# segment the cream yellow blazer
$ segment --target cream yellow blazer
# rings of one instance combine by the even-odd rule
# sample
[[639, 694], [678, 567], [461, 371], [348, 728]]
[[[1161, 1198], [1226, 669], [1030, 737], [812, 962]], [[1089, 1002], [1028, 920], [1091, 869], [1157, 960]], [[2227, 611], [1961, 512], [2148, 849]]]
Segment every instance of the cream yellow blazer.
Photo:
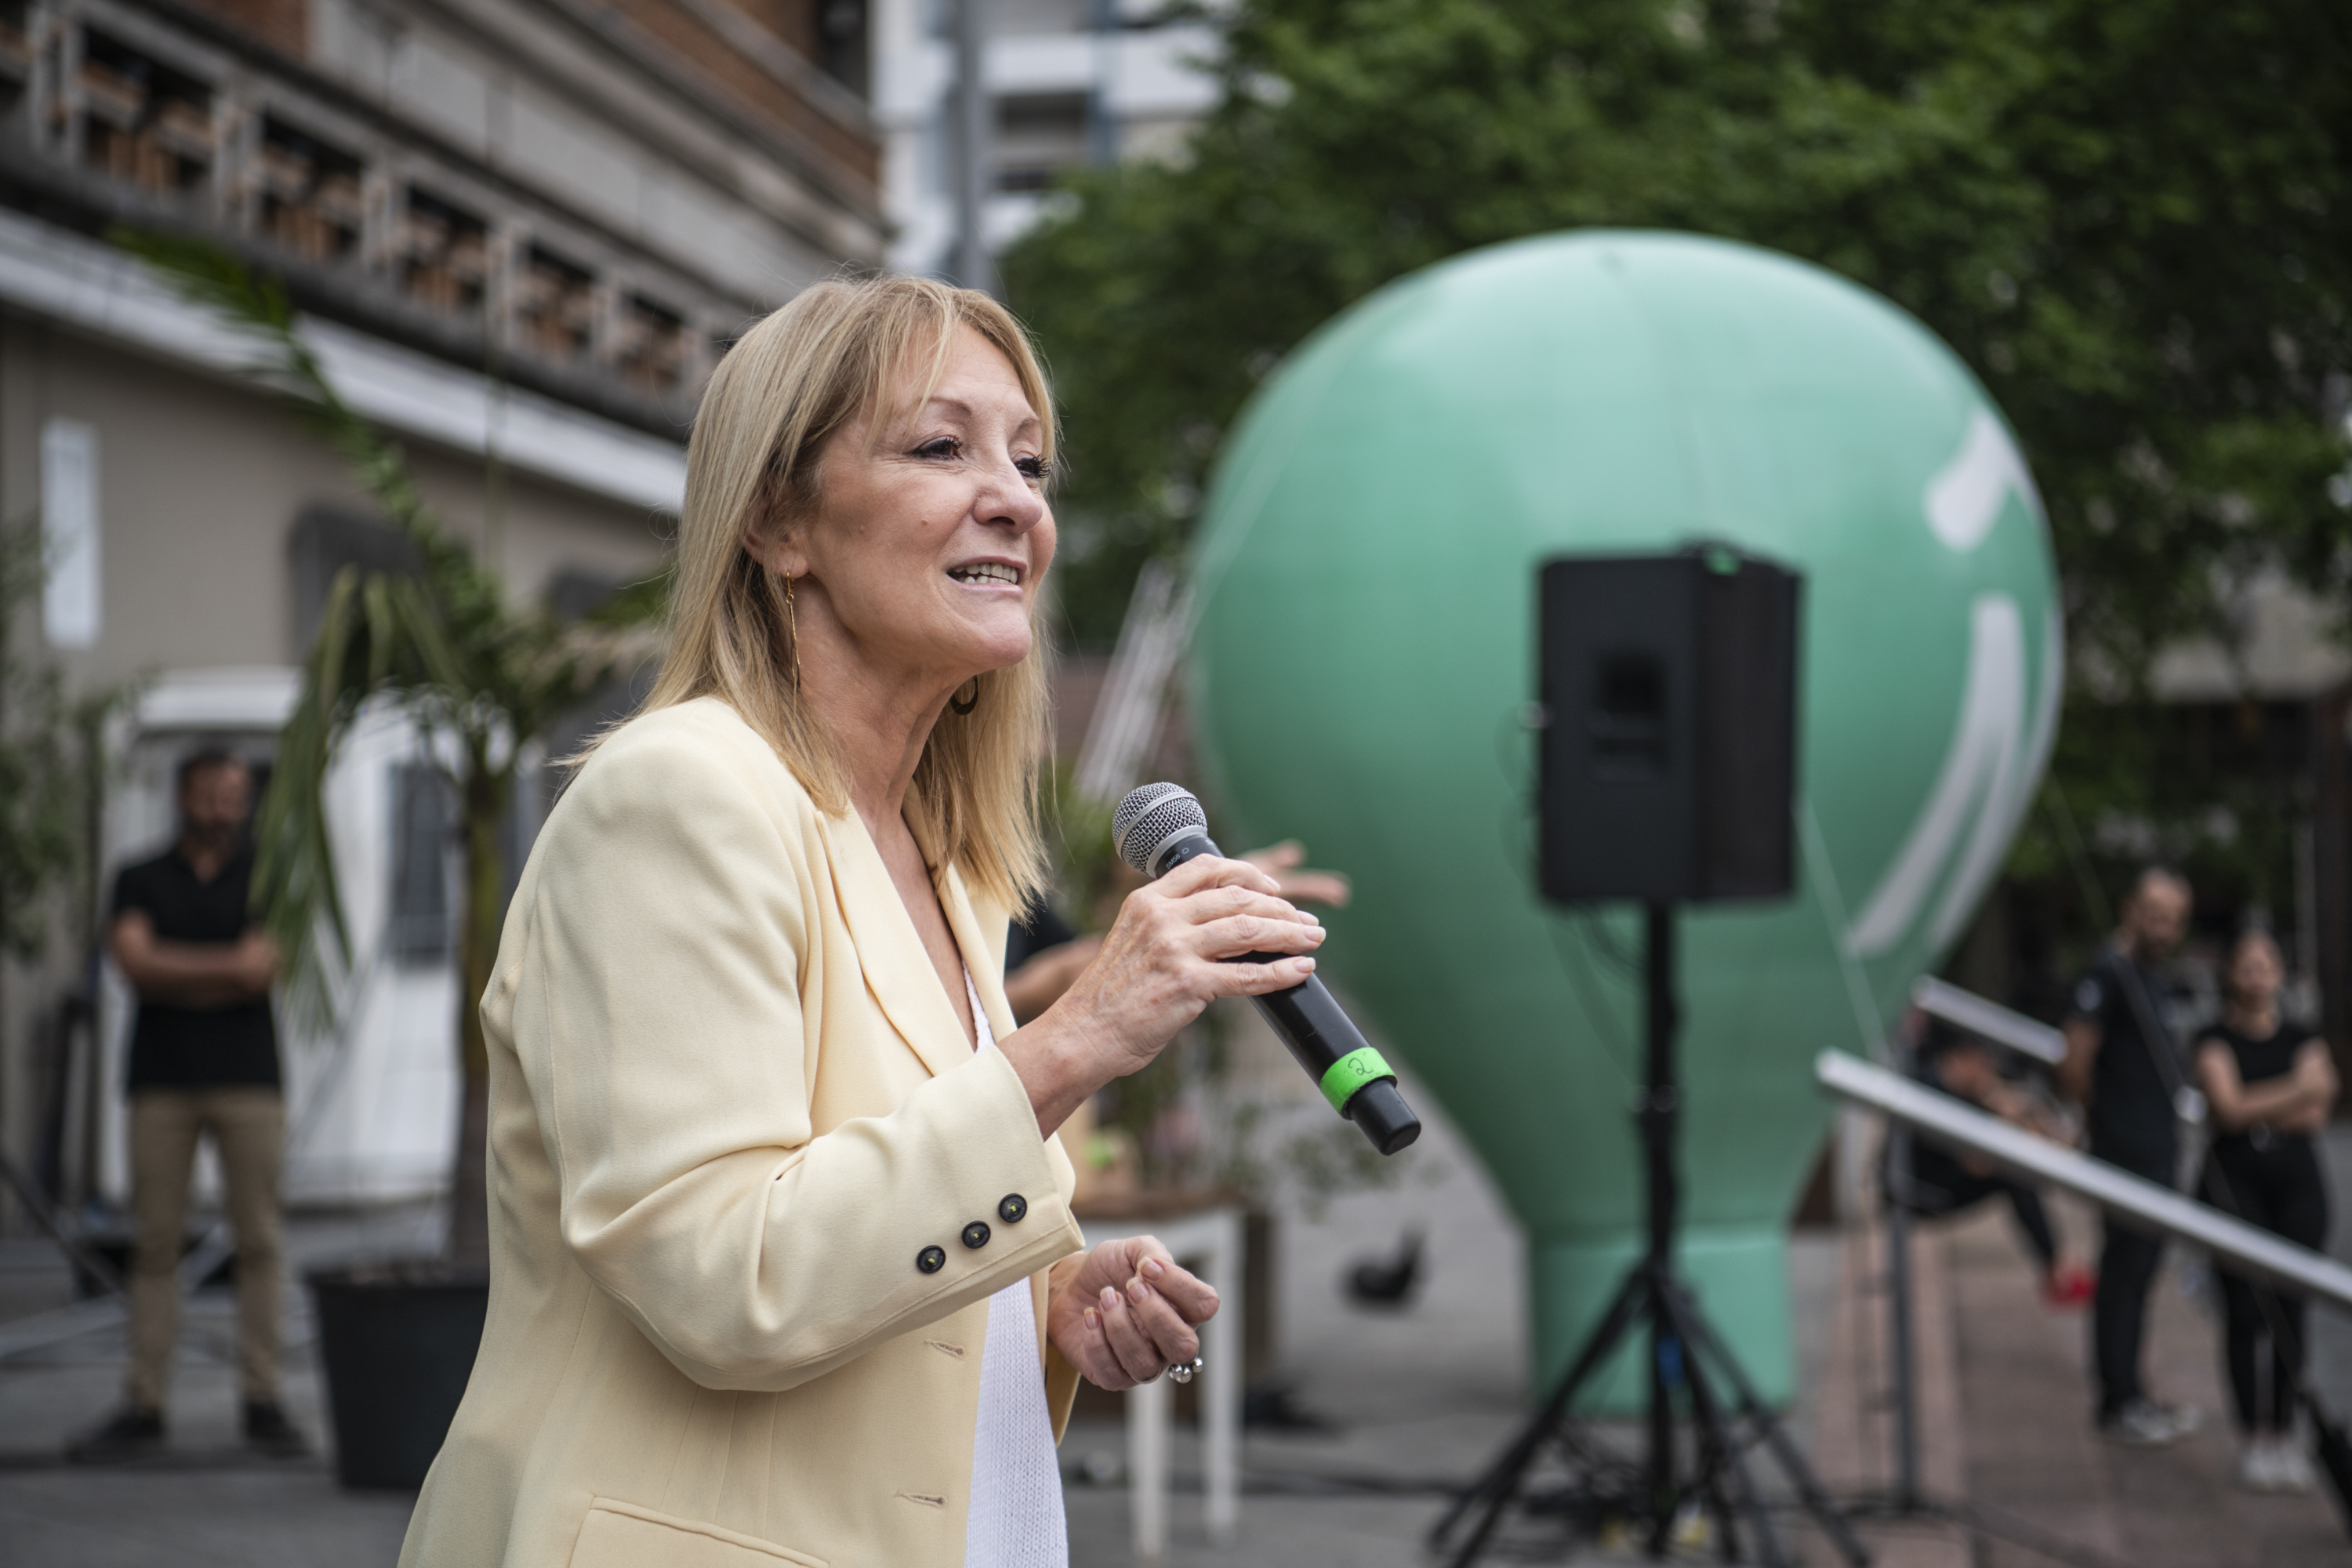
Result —
[[[635, 720], [596, 752], [551, 814], [520, 881], [483, 1007], [490, 1058], [488, 1152], [492, 1275], [488, 1323], [466, 1396], [422, 1492], [400, 1559], [405, 1568], [772, 1568], [777, 1563], [960, 1568], [989, 1295], [1027, 1276], [1042, 1319], [1048, 1267], [1082, 1247], [1069, 1207], [1074, 1172], [1000, 1053], [974, 1054], [872, 840], [856, 816], [826, 816], [732, 709], [708, 698]], [[972, 902], [951, 868], [935, 885], [997, 1035], [1013, 1028], [1000, 981], [1007, 911]], [[1058, 1433], [1076, 1387], [1076, 1372], [1052, 1352], [1044, 1369]]]

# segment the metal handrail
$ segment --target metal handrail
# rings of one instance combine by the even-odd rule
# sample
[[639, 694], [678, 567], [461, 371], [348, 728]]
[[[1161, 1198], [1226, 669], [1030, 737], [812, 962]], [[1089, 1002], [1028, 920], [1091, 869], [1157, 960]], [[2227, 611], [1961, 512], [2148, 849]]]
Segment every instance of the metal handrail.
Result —
[[2063, 1061], [2066, 1047], [2062, 1031], [1932, 976], [1923, 976], [1913, 988], [1912, 1002], [1927, 1014], [1981, 1037], [2055, 1067]]
[[2235, 1268], [2273, 1284], [2352, 1309], [2352, 1268], [2108, 1163], [2036, 1136], [1942, 1092], [1838, 1050], [1823, 1050], [1815, 1058], [1815, 1078], [1822, 1087], [1848, 1100], [1881, 1112], [1938, 1142], [1958, 1145], [2011, 1173], [2063, 1187], [2115, 1215], [2203, 1247]]

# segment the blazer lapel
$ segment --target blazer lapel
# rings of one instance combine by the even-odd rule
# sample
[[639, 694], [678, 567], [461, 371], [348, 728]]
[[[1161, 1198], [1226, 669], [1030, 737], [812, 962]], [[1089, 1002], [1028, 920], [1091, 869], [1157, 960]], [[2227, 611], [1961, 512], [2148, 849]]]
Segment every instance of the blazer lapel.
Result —
[[[860, 818], [852, 811], [836, 817], [819, 814], [831, 847], [830, 862], [835, 893], [853, 938], [867, 988], [900, 1036], [935, 1077], [971, 1058], [972, 1049], [885, 864]], [[959, 944], [968, 955], [973, 950], [958, 931]], [[979, 967], [973, 968], [975, 983], [984, 984]]]
[[953, 936], [962, 954], [995, 1038], [1001, 1041], [1017, 1027], [1003, 993], [1002, 973], [1004, 931], [1001, 927], [992, 935], [982, 927], [956, 869], [950, 865], [935, 876], [934, 884]]

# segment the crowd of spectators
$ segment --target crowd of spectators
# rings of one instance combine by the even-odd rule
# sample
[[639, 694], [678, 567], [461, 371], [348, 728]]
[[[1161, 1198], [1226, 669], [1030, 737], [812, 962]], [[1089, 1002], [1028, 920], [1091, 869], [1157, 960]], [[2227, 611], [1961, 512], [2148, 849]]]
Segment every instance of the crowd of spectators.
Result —
[[[1944, 1091], [2155, 1184], [2195, 1193], [2214, 1206], [2305, 1247], [2324, 1247], [2330, 1218], [2318, 1137], [2339, 1093], [2327, 1044], [2287, 1005], [2284, 954], [2260, 921], [2242, 923], [2218, 957], [2218, 1008], [2182, 1005], [2181, 948], [2190, 928], [2194, 891], [2179, 872], [2153, 866], [2137, 877], [2114, 935], [2101, 944], [2074, 989], [2063, 1026], [2065, 1054], [2053, 1074], [1990, 1043], [1915, 1015], [1907, 1026], [1915, 1075]], [[1886, 1170], [1887, 1196], [1925, 1218], [1950, 1215], [1998, 1198], [2011, 1205], [2053, 1309], [2089, 1307], [2094, 1421], [2102, 1436], [2129, 1447], [2164, 1447], [2201, 1424], [2195, 1405], [2159, 1398], [2147, 1379], [2145, 1332], [2149, 1297], [2167, 1249], [2162, 1236], [2111, 1216], [2102, 1222], [2095, 1274], [2068, 1258], [2039, 1192], [1961, 1152], [1916, 1142]], [[2308, 1492], [2315, 1478], [2295, 1435], [2303, 1380], [2305, 1316], [2299, 1298], [2217, 1267], [2222, 1351], [2241, 1444], [2240, 1479], [2257, 1492]]]

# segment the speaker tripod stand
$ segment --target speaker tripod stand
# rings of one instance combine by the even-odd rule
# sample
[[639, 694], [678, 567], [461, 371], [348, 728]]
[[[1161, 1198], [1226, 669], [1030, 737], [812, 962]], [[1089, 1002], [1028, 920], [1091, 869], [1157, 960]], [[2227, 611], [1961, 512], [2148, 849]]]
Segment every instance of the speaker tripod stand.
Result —
[[[1870, 1558], [1676, 1274], [1672, 1256], [1678, 1206], [1674, 906], [1653, 901], [1646, 905], [1644, 969], [1647, 1028], [1644, 1092], [1637, 1112], [1645, 1165], [1647, 1245], [1644, 1256], [1625, 1276], [1600, 1323], [1543, 1405], [1485, 1473], [1438, 1521], [1428, 1540], [1433, 1552], [1447, 1552], [1459, 1526], [1471, 1525], [1450, 1560], [1454, 1568], [1467, 1568], [1481, 1553], [1549, 1449], [1585, 1475], [1587, 1500], [1644, 1524], [1649, 1555], [1663, 1558], [1685, 1501], [1696, 1501], [1712, 1520], [1723, 1561], [1740, 1562], [1742, 1523], [1762, 1564], [1782, 1568], [1790, 1562], [1748, 1467], [1748, 1449], [1759, 1440], [1769, 1450], [1803, 1504], [1849, 1565], [1864, 1568]], [[1611, 1486], [1600, 1479], [1605, 1468], [1570, 1429], [1571, 1404], [1627, 1336], [1647, 1327], [1647, 1458], [1638, 1484]], [[1677, 1393], [1683, 1394], [1695, 1438], [1695, 1465], [1685, 1476], [1676, 1449]]]

